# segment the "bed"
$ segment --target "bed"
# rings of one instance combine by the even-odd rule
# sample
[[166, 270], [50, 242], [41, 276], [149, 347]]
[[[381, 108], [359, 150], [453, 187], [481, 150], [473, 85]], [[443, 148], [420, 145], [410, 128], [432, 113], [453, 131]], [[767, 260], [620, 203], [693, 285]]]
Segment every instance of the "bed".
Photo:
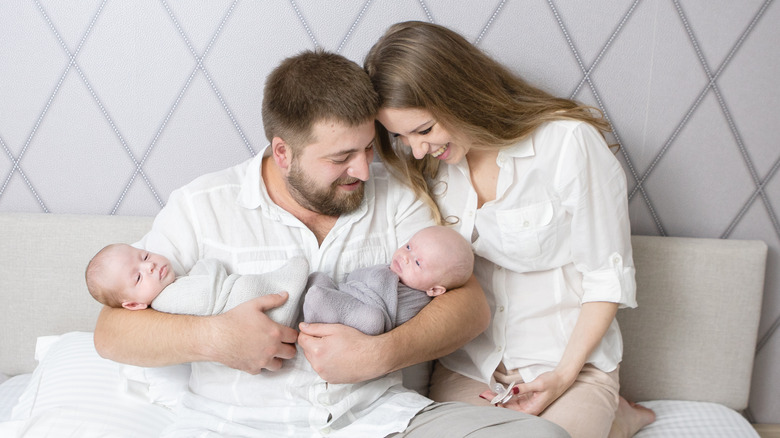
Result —
[[[131, 376], [125, 366], [100, 358], [93, 349], [92, 332], [100, 307], [87, 293], [82, 273], [90, 257], [107, 242], [134, 242], [150, 228], [152, 217], [25, 213], [0, 213], [0, 270], [0, 291], [5, 299], [0, 322], [0, 436], [154, 436], [171, 421], [177, 391], [186, 389], [186, 365], [142, 370]], [[656, 410], [657, 421], [641, 430], [635, 437], [758, 437], [753, 427], [741, 414], [748, 402], [768, 248], [762, 241], [646, 236], [633, 236], [639, 308], [619, 310], [618, 319], [624, 336], [625, 352], [621, 370], [621, 394]]]

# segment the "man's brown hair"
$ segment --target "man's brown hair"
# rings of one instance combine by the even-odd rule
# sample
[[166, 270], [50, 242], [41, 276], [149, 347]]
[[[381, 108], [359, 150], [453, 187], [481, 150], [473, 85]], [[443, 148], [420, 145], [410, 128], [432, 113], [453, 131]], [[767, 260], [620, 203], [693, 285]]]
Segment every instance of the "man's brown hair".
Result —
[[286, 59], [270, 73], [266, 81], [262, 106], [262, 116], [267, 140], [272, 143], [274, 137], [280, 137], [293, 146], [298, 147], [311, 141], [313, 124], [324, 120], [340, 122], [348, 126], [356, 126], [374, 118], [378, 109], [378, 97], [366, 72], [356, 63], [340, 55], [320, 50], [303, 52], [297, 55]]

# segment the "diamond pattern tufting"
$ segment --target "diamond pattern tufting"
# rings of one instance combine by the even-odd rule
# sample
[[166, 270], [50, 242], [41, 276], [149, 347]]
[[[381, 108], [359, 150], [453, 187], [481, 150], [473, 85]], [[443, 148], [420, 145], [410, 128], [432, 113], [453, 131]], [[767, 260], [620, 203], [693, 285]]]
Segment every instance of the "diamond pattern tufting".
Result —
[[572, 97], [600, 108], [614, 125], [613, 140], [621, 146], [619, 156], [629, 178], [632, 225], [636, 234], [762, 239], [770, 245], [767, 287], [756, 358], [755, 383], [748, 416], [755, 421], [780, 423], [778, 413], [780, 372], [773, 364], [780, 361], [780, 219], [780, 149], [777, 145], [780, 60], [778, 53], [780, 8], [771, 0], [716, 1], [644, 0], [569, 2], [558, 0], [395, 0], [359, 0], [328, 2], [312, 0], [220, 1], [148, 0], [130, 2], [108, 1], [7, 0], [0, 6], [0, 210], [112, 214], [155, 215], [171, 191], [199, 175], [232, 165], [258, 153], [266, 144], [259, 113], [264, 77], [283, 58], [304, 49], [321, 48], [336, 51], [360, 63], [368, 49], [390, 23], [411, 19], [426, 20], [450, 26], [533, 82], [558, 95]]

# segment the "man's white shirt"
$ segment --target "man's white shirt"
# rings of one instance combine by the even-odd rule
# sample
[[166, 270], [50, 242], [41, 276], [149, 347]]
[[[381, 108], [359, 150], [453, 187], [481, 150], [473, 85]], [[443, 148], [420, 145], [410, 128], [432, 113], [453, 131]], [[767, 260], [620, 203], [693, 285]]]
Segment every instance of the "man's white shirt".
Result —
[[[338, 282], [357, 267], [389, 263], [394, 251], [420, 229], [434, 224], [430, 212], [405, 185], [390, 176], [381, 164], [372, 162], [370, 179], [365, 183], [365, 199], [357, 211], [341, 216], [321, 244], [302, 222], [272, 202], [263, 183], [261, 165], [263, 152], [255, 157], [231, 168], [203, 176], [172, 193], [165, 207], [158, 215], [150, 232], [136, 245], [168, 257], [178, 275], [184, 274], [200, 259], [213, 258], [222, 262], [231, 274], [259, 274], [275, 270], [292, 257], [302, 255], [308, 259], [311, 271], [325, 272]], [[227, 435], [246, 433], [258, 428], [271, 435], [296, 436], [382, 436], [405, 429], [409, 419], [432, 401], [402, 387], [400, 372], [359, 384], [331, 385], [318, 377], [299, 348], [295, 358], [284, 362], [283, 368], [276, 372], [264, 371], [255, 376], [214, 363], [194, 363], [191, 384], [193, 390], [185, 396], [175, 429], [169, 436], [185, 435], [187, 430], [207, 428]]]

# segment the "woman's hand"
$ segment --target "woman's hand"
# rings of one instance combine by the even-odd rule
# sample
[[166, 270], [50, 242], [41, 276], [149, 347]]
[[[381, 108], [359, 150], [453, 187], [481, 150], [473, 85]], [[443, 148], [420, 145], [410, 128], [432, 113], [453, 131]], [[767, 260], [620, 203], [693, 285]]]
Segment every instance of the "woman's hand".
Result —
[[[539, 375], [536, 379], [529, 383], [518, 384], [516, 394], [504, 404], [498, 405], [533, 415], [538, 415], [566, 391], [576, 379], [589, 356], [601, 340], [616, 314], [618, 307], [618, 303], [606, 302], [589, 302], [582, 305], [582, 309], [560, 362], [554, 370]], [[482, 397], [492, 401], [492, 396]], [[487, 391], [480, 395], [485, 395], [493, 392]]]
[[[496, 406], [503, 407], [533, 415], [538, 415], [542, 412], [568, 389], [573, 382], [569, 379], [566, 379], [555, 370], [539, 375], [536, 379], [529, 383], [521, 383], [516, 385], [513, 389], [513, 397], [505, 403], [497, 403]], [[497, 394], [489, 390], [479, 395], [486, 400], [492, 400]]]

